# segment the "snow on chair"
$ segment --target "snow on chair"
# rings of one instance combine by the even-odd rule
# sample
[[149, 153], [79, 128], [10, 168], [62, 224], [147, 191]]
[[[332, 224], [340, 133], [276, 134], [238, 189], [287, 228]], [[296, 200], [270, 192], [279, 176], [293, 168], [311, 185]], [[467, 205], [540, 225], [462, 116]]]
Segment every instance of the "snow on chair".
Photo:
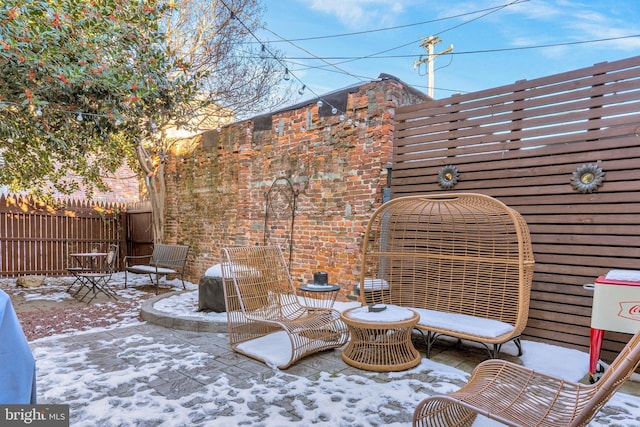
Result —
[[[127, 286], [127, 273], [147, 274], [154, 285], [156, 294], [158, 294], [160, 277], [168, 275], [178, 275], [185, 290], [186, 288], [184, 281], [184, 272], [189, 250], [189, 246], [183, 245], [155, 244], [151, 255], [133, 256], [127, 256], [124, 258], [125, 268], [125, 289]], [[134, 260], [137, 264], [142, 259], [146, 259], [149, 264], [138, 264], [132, 265]], [[155, 281], [152, 276], [155, 275]]]
[[346, 343], [348, 336], [346, 325], [340, 320], [340, 314], [337, 310], [325, 308], [313, 308], [302, 305], [298, 298], [282, 253], [278, 246], [250, 246], [244, 247], [223, 248], [221, 258], [225, 300], [231, 348], [235, 351], [281, 369], [286, 369], [300, 359], [310, 354], [324, 350], [340, 347]]
[[470, 427], [479, 414], [509, 426], [527, 427], [532, 426], [559, 427], [570, 427], [587, 426], [589, 422], [634, 371], [640, 363], [640, 332], [637, 332], [631, 339], [597, 383], [589, 385], [567, 381], [553, 376], [547, 375], [513, 363], [501, 360], [492, 360], [484, 361], [475, 368], [467, 384], [457, 391], [446, 395], [428, 397], [419, 403], [414, 413], [413, 427]]

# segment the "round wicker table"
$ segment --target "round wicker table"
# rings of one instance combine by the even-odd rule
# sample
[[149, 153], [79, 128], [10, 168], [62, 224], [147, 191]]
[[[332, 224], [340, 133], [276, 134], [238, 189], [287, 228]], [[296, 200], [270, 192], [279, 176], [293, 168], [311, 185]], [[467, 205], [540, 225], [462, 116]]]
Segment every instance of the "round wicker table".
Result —
[[348, 327], [351, 337], [349, 342], [342, 353], [342, 359], [348, 364], [357, 368], [372, 371], [400, 371], [414, 367], [420, 363], [421, 357], [411, 341], [412, 330], [419, 320], [419, 316], [415, 311], [405, 308], [391, 305], [387, 305], [383, 311], [376, 312], [370, 311], [368, 306], [359, 307], [346, 310], [341, 314], [341, 318]]

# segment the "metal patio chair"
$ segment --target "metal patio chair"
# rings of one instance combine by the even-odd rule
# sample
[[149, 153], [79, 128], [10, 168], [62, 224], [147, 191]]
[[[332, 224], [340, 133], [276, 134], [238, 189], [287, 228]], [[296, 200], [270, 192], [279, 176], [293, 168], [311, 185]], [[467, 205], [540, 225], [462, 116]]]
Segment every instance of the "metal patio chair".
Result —
[[[93, 294], [87, 302], [88, 303], [95, 299], [100, 291], [110, 299], [117, 300], [117, 296], [110, 286], [109, 282], [115, 270], [117, 264], [119, 252], [119, 244], [110, 245], [102, 262], [96, 268], [89, 271], [84, 271], [77, 274], [78, 279], [87, 290], [80, 298], [81, 301], [90, 294]], [[76, 294], [80, 291], [79, 289]]]
[[74, 294], [75, 296], [83, 287], [82, 280], [78, 275], [82, 273], [90, 272], [92, 269], [87, 265], [82, 263], [78, 258], [73, 256], [74, 254], [87, 251], [87, 247], [90, 252], [102, 252], [103, 243], [98, 243], [94, 242], [90, 243], [76, 243], [66, 242], [65, 269], [74, 279], [65, 291], [69, 293], [76, 285], [79, 285]]

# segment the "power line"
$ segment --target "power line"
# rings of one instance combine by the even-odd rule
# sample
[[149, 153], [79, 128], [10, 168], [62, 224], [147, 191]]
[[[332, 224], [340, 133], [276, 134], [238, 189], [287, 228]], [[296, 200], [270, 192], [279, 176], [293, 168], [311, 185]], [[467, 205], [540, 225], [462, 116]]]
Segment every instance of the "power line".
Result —
[[[456, 28], [463, 26], [501, 10], [507, 7], [522, 3], [530, 0], [514, 0], [510, 2], [496, 7], [474, 11], [469, 13], [460, 15], [461, 16], [485, 12], [480, 16], [464, 22], [436, 33], [436, 35], [444, 33]], [[339, 59], [342, 61], [331, 65], [334, 66], [363, 59], [376, 58], [382, 58], [382, 56], [380, 55], [415, 44], [421, 41], [421, 38], [407, 43], [371, 54], [359, 57], [344, 58], [336, 57], [333, 58], [329, 57], [323, 57], [322, 60]], [[302, 58], [298, 57], [297, 59], [312, 59], [310, 58]], [[265, 27], [267, 31], [271, 32], [272, 31]], [[295, 46], [292, 42], [291, 44]]]
[[[220, 3], [230, 12], [232, 19], [236, 19], [240, 24], [255, 40], [261, 44], [261, 57], [268, 53], [270, 57], [277, 61], [282, 66], [285, 71], [285, 77], [288, 75], [293, 78], [302, 85], [298, 92], [301, 95], [308, 86], [286, 66], [283, 60], [277, 57], [256, 35], [237, 15], [224, 0], [220, 0]], [[321, 102], [325, 102], [331, 107], [333, 115], [339, 111], [341, 114], [346, 112], [341, 111], [331, 103], [325, 100], [312, 89], [308, 88], [309, 92], [319, 99], [318, 104], [319, 106]]]
[[493, 11], [498, 10], [510, 5], [524, 3], [531, 0], [516, 0], [508, 4], [473, 11], [451, 16], [413, 23], [389, 27], [366, 30], [354, 32], [320, 36], [289, 39], [284, 39], [271, 42], [274, 43], [286, 43], [304, 41], [310, 41], [353, 36], [389, 31], [423, 25], [467, 16], [488, 11]]
[[267, 31], [284, 41], [286, 41], [293, 46], [313, 56], [314, 59], [317, 59], [323, 62], [328, 66], [332, 67], [339, 71], [356, 79], [362, 81], [359, 77], [349, 72], [338, 67], [334, 64], [329, 63], [328, 61], [312, 53], [306, 49], [296, 44], [289, 40], [286, 40], [276, 33], [270, 29], [266, 28]]
[[[464, 55], [503, 52], [540, 49], [575, 45], [596, 43], [620, 40], [632, 38], [639, 38], [640, 34], [633, 34], [635, 35], [622, 36], [598, 39], [578, 41], [553, 43], [537, 45], [506, 48], [498, 48], [478, 50], [466, 51], [450, 52], [445, 55]], [[374, 56], [370, 55], [351, 57], [342, 56], [326, 57], [321, 58], [325, 60], [334, 60], [353, 61], [363, 59], [382, 59], [405, 58], [411, 58], [416, 56], [416, 54], [404, 54], [402, 55], [384, 55]], [[287, 57], [285, 61], [294, 60], [300, 60], [319, 59], [319, 57]], [[309, 66], [308, 69], [323, 68], [324, 66], [313, 67]]]

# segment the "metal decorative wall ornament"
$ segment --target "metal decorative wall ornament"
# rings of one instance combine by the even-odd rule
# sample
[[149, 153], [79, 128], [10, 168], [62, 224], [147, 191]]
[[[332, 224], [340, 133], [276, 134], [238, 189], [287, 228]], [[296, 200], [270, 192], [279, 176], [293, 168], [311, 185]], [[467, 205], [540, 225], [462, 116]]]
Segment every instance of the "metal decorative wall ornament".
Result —
[[459, 172], [455, 165], [445, 165], [440, 171], [438, 175], [438, 183], [442, 189], [450, 189], [454, 187], [458, 183], [459, 177]]
[[584, 164], [578, 168], [572, 175], [571, 184], [574, 189], [575, 190], [584, 194], [587, 193], [591, 193], [597, 189], [602, 183], [605, 174], [602, 169], [595, 164]]
[[268, 191], [264, 195], [266, 200], [265, 207], [265, 217], [263, 241], [264, 245], [277, 245], [281, 247], [286, 256], [288, 250], [288, 255], [289, 267], [291, 267], [292, 259], [294, 222], [296, 211], [296, 203], [299, 192], [294, 189], [292, 181], [286, 177], [280, 177], [275, 179]]

